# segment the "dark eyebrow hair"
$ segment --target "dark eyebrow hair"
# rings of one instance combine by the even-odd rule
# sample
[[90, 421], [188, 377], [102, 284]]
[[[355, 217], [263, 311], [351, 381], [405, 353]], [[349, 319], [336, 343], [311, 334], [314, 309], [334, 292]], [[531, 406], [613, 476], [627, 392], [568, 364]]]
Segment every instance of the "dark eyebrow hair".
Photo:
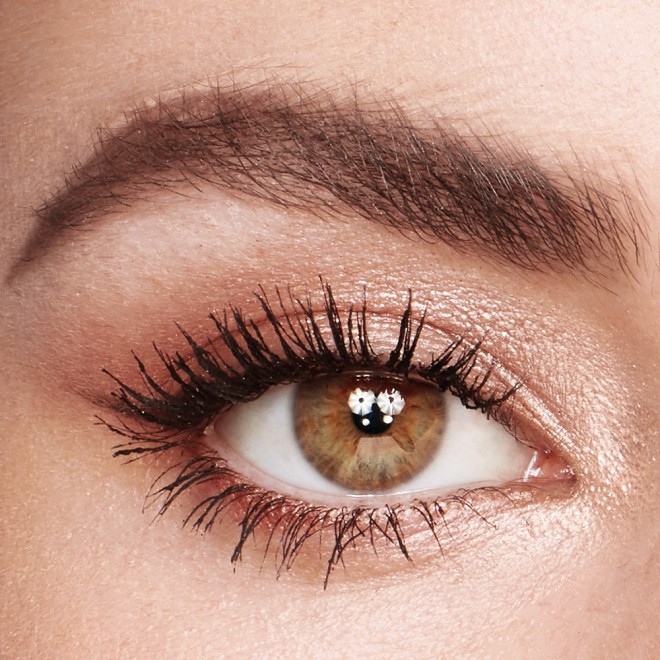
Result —
[[136, 203], [154, 189], [179, 191], [190, 185], [198, 189], [208, 185], [234, 193], [328, 217], [358, 215], [430, 241], [439, 240], [461, 251], [477, 252], [494, 261], [540, 271], [632, 272], [632, 264], [638, 264], [646, 232], [637, 217], [635, 198], [616, 182], [604, 183], [585, 168], [559, 168], [546, 173], [527, 153], [493, 136], [461, 135], [438, 119], [416, 126], [395, 102], [360, 102], [354, 94], [342, 102], [328, 92], [310, 92], [301, 87], [265, 83], [245, 88], [217, 86], [133, 111], [121, 129], [101, 131], [92, 158], [74, 169], [59, 192], [36, 211], [40, 221], [26, 249], [23, 261], [30, 261], [49, 248], [66, 229], [86, 227], [114, 211]]

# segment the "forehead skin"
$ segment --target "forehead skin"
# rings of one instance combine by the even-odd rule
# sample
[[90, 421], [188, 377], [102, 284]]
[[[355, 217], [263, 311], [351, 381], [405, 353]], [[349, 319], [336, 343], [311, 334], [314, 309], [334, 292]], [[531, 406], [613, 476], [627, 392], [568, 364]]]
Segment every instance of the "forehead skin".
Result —
[[[657, 361], [660, 350], [660, 309], [657, 238], [660, 233], [660, 88], [658, 84], [660, 7], [653, 2], [466, 2], [314, 3], [292, 0], [275, 4], [244, 0], [234, 2], [158, 0], [151, 2], [5, 2], [0, 10], [0, 153], [3, 207], [0, 211], [0, 272], [3, 282], [36, 222], [30, 211], [60, 187], [64, 171], [88, 155], [96, 126], [121, 124], [123, 112], [147, 99], [211, 81], [301, 80], [336, 89], [354, 88], [366, 97], [396, 97], [411, 115], [431, 112], [448, 117], [452, 124], [499, 134], [522, 145], [546, 164], [570, 160], [574, 153], [607, 176], [620, 176], [633, 190], [642, 191], [650, 244], [635, 283], [616, 292], [619, 303], [646, 331], [647, 343], [630, 349], [642, 362]], [[551, 654], [610, 655], [616, 658], [660, 647], [655, 621], [660, 589], [657, 488], [652, 493], [652, 471], [646, 471], [648, 498], [628, 513], [635, 535], [618, 535], [602, 523], [608, 545], [587, 574], [549, 574], [538, 566], [539, 593], [479, 625], [496, 604], [413, 571], [399, 575], [376, 597], [365, 584], [343, 584], [331, 595], [296, 601], [295, 584], [260, 580], [249, 569], [221, 585], [196, 574], [196, 566], [208, 566], [211, 550], [194, 537], [172, 539], [173, 526], [156, 526], [148, 560], [113, 543], [121, 528], [143, 529], [149, 521], [137, 511], [120, 522], [104, 517], [102, 525], [75, 483], [60, 491], [68, 525], [64, 531], [41, 513], [37, 492], [45, 475], [34, 466], [60, 461], [54, 446], [35, 446], [32, 437], [67, 438], [71, 421], [62, 406], [47, 404], [37, 420], [26, 401], [39, 395], [38, 374], [17, 375], [25, 361], [12, 352], [14, 328], [0, 322], [0, 362], [6, 370], [0, 388], [4, 472], [12, 472], [4, 486], [3, 541], [12, 537], [11, 551], [2, 556], [2, 651], [13, 657], [103, 657], [111, 647], [118, 657], [217, 657], [230, 649], [258, 656], [298, 656], [310, 649], [335, 648], [334, 654], [387, 655], [433, 656], [518, 657], [520, 649], [553, 650]], [[111, 492], [117, 476], [114, 462], [73, 457], [81, 474], [91, 475], [92, 493]], [[102, 540], [92, 556], [84, 544], [88, 527]], [[4, 286], [0, 306], [13, 304], [15, 293]], [[79, 537], [75, 555], [62, 539]], [[135, 501], [140, 503], [141, 487], [134, 479]], [[98, 606], [89, 609], [90, 590]]]

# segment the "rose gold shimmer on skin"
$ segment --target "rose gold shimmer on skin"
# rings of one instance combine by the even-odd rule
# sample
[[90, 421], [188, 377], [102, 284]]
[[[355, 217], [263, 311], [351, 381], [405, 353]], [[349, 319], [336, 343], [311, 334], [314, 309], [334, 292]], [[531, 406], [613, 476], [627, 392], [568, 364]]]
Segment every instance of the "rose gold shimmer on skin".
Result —
[[[0, 655], [12, 658], [396, 657], [437, 658], [659, 658], [660, 564], [660, 310], [659, 281], [660, 191], [659, 3], [612, 0], [536, 3], [496, 0], [318, 3], [241, 0], [37, 1], [0, 4], [0, 388]], [[110, 415], [112, 383], [103, 369], [145, 393], [135, 354], [158, 382], [173, 384], [152, 346], [193, 361], [182, 327], [201, 344], [218, 330], [208, 316], [238, 307], [258, 324], [265, 320], [254, 291], [281, 289], [304, 299], [322, 275], [329, 281], [343, 317], [369, 287], [371, 340], [378, 351], [391, 351], [409, 290], [426, 312], [425, 336], [414, 354], [425, 365], [458, 336], [475, 346], [495, 377], [521, 384], [510, 401], [515, 437], [551, 451], [542, 467], [556, 487], [477, 489], [438, 499], [430, 492], [417, 507], [388, 497], [366, 526], [353, 499], [329, 496], [320, 511], [330, 522], [326, 539], [308, 538], [293, 565], [280, 561], [295, 552], [296, 530], [285, 539], [272, 530], [297, 504], [271, 509], [256, 530], [244, 529], [241, 560], [232, 562], [234, 528], [247, 515], [244, 491], [218, 526], [203, 535], [181, 522], [204, 498], [219, 496], [214, 479], [183, 492], [159, 519], [155, 480], [167, 471], [166, 487], [203, 448], [176, 433], [168, 453], [131, 462], [112, 457], [120, 438], [97, 420]], [[207, 456], [205, 466], [218, 469], [218, 456]], [[574, 479], [560, 479], [567, 465]]]

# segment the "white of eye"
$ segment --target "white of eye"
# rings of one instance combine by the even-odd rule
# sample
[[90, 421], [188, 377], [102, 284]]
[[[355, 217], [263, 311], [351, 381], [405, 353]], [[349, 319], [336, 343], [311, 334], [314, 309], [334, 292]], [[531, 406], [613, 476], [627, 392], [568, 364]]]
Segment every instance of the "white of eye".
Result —
[[[320, 495], [342, 495], [348, 497], [365, 498], [365, 494], [352, 492], [322, 476], [308, 461], [299, 445], [294, 428], [293, 409], [296, 385], [285, 385], [272, 389], [253, 402], [237, 405], [215, 420], [206, 431], [206, 440], [220, 455], [226, 458], [232, 468], [265, 488], [270, 488], [286, 495], [300, 496], [299, 489]], [[428, 465], [406, 483], [377, 495], [420, 493], [426, 491], [436, 493], [469, 486], [496, 485], [523, 478], [535, 455], [535, 451], [520, 443], [500, 425], [477, 410], [468, 410], [453, 395], [445, 394], [447, 419], [438, 450]]]

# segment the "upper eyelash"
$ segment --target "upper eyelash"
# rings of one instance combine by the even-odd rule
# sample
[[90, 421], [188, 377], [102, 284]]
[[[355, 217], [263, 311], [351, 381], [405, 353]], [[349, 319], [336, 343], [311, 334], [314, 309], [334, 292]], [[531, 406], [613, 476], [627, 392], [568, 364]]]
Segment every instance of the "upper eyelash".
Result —
[[[140, 391], [105, 371], [119, 385], [113, 395], [121, 420], [115, 423], [99, 420], [127, 440], [114, 448], [114, 455], [135, 459], [178, 447], [188, 449], [198, 445], [192, 457], [172, 466], [154, 482], [146, 498], [161, 499], [159, 514], [163, 514], [182, 493], [211, 482], [218, 484], [215, 493], [201, 498], [183, 522], [206, 533], [221, 517], [226, 508], [240, 503], [239, 535], [230, 560], [239, 561], [246, 539], [274, 512], [282, 510], [267, 537], [266, 553], [277, 530], [281, 535], [278, 572], [290, 568], [304, 542], [327, 529], [334, 539], [325, 574], [324, 589], [335, 566], [342, 562], [343, 553], [358, 537], [381, 538], [398, 548], [406, 559], [411, 560], [399, 522], [401, 506], [328, 508], [290, 498], [252, 484], [198, 440], [212, 418], [232, 405], [254, 399], [273, 386], [354, 369], [379, 369], [402, 376], [415, 375], [458, 397], [464, 405], [491, 414], [517, 391], [517, 384], [498, 394], [489, 385], [493, 368], [476, 367], [481, 343], [468, 344], [462, 337], [453, 341], [425, 367], [413, 361], [425, 322], [425, 311], [414, 317], [411, 291], [401, 316], [396, 344], [387, 355], [375, 352], [369, 339], [366, 291], [358, 308], [352, 307], [342, 316], [330, 286], [322, 280], [323, 310], [317, 313], [309, 295], [304, 300], [276, 291], [273, 305], [262, 287], [255, 295], [266, 320], [260, 325], [233, 306], [220, 317], [211, 316], [218, 335], [204, 347], [179, 326], [191, 356], [186, 358], [179, 352], [169, 355], [154, 347], [171, 381], [165, 386], [149, 374], [143, 361], [134, 356], [145, 390]], [[433, 502], [413, 501], [409, 507], [429, 529], [441, 548], [437, 527], [445, 525], [448, 508], [457, 503], [489, 524], [468, 499], [470, 491], [463, 491]], [[263, 324], [274, 332], [277, 346], [272, 348], [263, 337]], [[502, 490], [492, 487], [487, 490], [507, 496]], [[322, 331], [321, 318], [327, 323], [328, 330]]]
[[[484, 395], [493, 369], [474, 371], [481, 344], [467, 345], [463, 338], [456, 339], [425, 366], [412, 362], [425, 322], [425, 310], [416, 320], [413, 314], [411, 291], [401, 316], [396, 344], [385, 360], [373, 348], [369, 338], [366, 293], [359, 309], [351, 306], [343, 319], [330, 286], [321, 280], [323, 295], [323, 318], [328, 323], [330, 339], [322, 329], [310, 297], [305, 300], [288, 295], [289, 311], [279, 288], [275, 293], [279, 315], [262, 287], [255, 295], [269, 327], [274, 331], [281, 354], [269, 345], [256, 322], [233, 306], [220, 317], [211, 315], [218, 337], [205, 348], [179, 325], [192, 357], [185, 358], [180, 352], [170, 355], [155, 349], [177, 391], [173, 392], [155, 380], [138, 357], [134, 355], [146, 392], [141, 392], [104, 370], [119, 386], [113, 394], [116, 409], [153, 427], [158, 437], [169, 436], [170, 432], [197, 429], [228, 406], [255, 399], [272, 386], [343, 372], [348, 369], [367, 369], [377, 367], [404, 377], [414, 374], [457, 396], [465, 406], [489, 413], [512, 395], [518, 386], [514, 385], [501, 394]], [[144, 441], [147, 436], [144, 429], [134, 433], [127, 424], [122, 427], [110, 425], [113, 430], [138, 441]], [[132, 442], [117, 449], [116, 455], [132, 453], [137, 449]], [[237, 365], [229, 364], [219, 351], [220, 347], [228, 352]]]

